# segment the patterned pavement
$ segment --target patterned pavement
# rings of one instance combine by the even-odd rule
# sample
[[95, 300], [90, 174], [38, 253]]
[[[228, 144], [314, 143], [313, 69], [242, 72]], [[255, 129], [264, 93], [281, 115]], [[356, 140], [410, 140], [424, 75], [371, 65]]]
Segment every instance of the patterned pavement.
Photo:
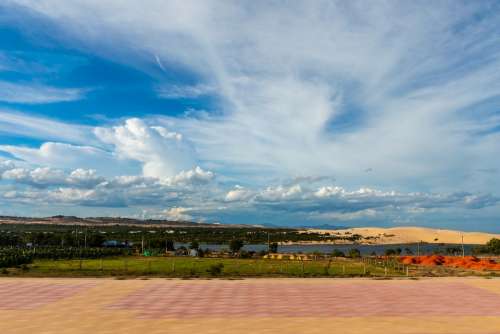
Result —
[[500, 333], [500, 280], [476, 278], [449, 278], [413, 280], [321, 279], [254, 279], [230, 281], [226, 280], [170, 280], [164, 279], [132, 280], [96, 279], [4, 278], [0, 281], [0, 334], [20, 333], [204, 333], [385, 333]]

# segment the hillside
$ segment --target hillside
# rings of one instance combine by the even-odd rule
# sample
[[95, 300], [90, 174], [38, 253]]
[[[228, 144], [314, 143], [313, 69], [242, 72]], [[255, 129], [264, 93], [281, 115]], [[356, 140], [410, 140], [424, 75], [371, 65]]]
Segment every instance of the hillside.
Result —
[[150, 219], [144, 220], [140, 219], [117, 217], [88, 217], [84, 218], [72, 216], [59, 216], [37, 218], [29, 217], [5, 216], [0, 216], [0, 224], [22, 224], [53, 225], [68, 225], [91, 226], [110, 226], [114, 225], [127, 226], [150, 227], [207, 227], [205, 228], [238, 227], [244, 228], [247, 227], [257, 227], [250, 225], [226, 225], [215, 223], [201, 223], [185, 221], [180, 221], [158, 220]]

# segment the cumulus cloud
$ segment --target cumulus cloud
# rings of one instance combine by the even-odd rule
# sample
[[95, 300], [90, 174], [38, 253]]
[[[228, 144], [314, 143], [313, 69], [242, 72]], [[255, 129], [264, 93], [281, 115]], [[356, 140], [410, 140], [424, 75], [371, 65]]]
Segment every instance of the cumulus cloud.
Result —
[[33, 148], [20, 146], [6, 145], [0, 145], [0, 151], [4, 151], [10, 153], [15, 157], [33, 165], [42, 165], [56, 168], [73, 169], [83, 168], [84, 169], [94, 169], [104, 175], [115, 175], [118, 168], [122, 173], [133, 172], [134, 168], [133, 164], [118, 159], [108, 152], [102, 149], [90, 146], [81, 146], [64, 143], [51, 142], [47, 142], [42, 144], [39, 148]]
[[174, 207], [163, 211], [162, 214], [167, 220], [178, 221], [188, 221], [193, 219], [192, 215], [187, 214], [192, 210], [191, 208], [179, 207]]
[[6, 180], [12, 180], [16, 182], [41, 186], [51, 185], [64, 183], [65, 177], [64, 173], [62, 171], [49, 168], [50, 167], [44, 167], [42, 168], [37, 168], [30, 170], [23, 168], [14, 168], [6, 171], [2, 174], [2, 178]]
[[298, 185], [291, 186], [280, 186], [268, 187], [260, 191], [252, 192], [242, 188], [235, 188], [226, 195], [226, 202], [237, 201], [260, 210], [265, 209], [272, 210], [284, 213], [288, 212], [310, 214], [318, 218], [330, 218], [350, 220], [366, 217], [374, 217], [384, 212], [405, 210], [414, 213], [438, 209], [460, 208], [465, 209], [479, 209], [499, 205], [500, 199], [490, 194], [452, 193], [407, 193], [392, 191], [385, 191], [368, 188], [361, 188], [357, 190], [348, 190], [339, 186], [321, 186], [317, 188], [305, 188]]
[[[171, 178], [162, 179], [137, 175], [124, 175], [106, 178], [99, 175], [93, 170], [79, 168], [71, 171], [65, 171], [48, 167], [38, 167], [34, 168], [18, 167], [12, 163], [5, 163], [5, 170], [0, 174], [1, 180], [9, 182], [14, 185], [16, 190], [7, 190], [2, 198], [15, 202], [31, 203], [33, 205], [64, 205], [68, 204], [82, 206], [122, 208], [144, 206], [159, 206], [168, 203], [208, 203], [214, 195], [214, 189], [208, 185], [215, 175], [198, 167], [192, 170], [184, 171]], [[32, 196], [37, 192], [39, 196]]]
[[46, 167], [40, 167], [32, 169], [15, 167], [15, 165], [11, 165], [1, 174], [2, 179], [12, 181], [21, 184], [25, 184], [40, 187], [47, 187], [63, 185], [90, 188], [95, 186], [104, 181], [104, 177], [97, 176], [95, 170], [76, 169], [67, 174], [63, 170]]
[[199, 184], [206, 184], [213, 180], [215, 176], [214, 172], [204, 170], [198, 166], [191, 170], [183, 171], [173, 177], [169, 177], [162, 179], [162, 182], [168, 185], [176, 185]]
[[289, 187], [278, 186], [276, 187], [269, 187], [260, 192], [257, 197], [257, 200], [262, 201], [275, 201], [295, 199], [299, 198], [303, 193], [301, 185], [293, 185]]
[[174, 176], [182, 170], [191, 168], [194, 164], [192, 148], [184, 142], [182, 136], [177, 133], [168, 131], [165, 127], [148, 126], [142, 120], [135, 118], [126, 120], [125, 124], [111, 128], [96, 128], [95, 133], [98, 138], [104, 142], [112, 145], [116, 153], [122, 158], [131, 159], [141, 162], [144, 176], [160, 178], [170, 177]]
[[247, 189], [241, 186], [237, 185], [232, 190], [228, 191], [225, 197], [225, 201], [229, 202], [233, 202], [244, 201], [249, 200], [254, 194], [255, 193], [251, 190]]
[[4, 171], [9, 170], [15, 168], [15, 164], [14, 162], [10, 160], [6, 160], [0, 159], [0, 176]]
[[90, 188], [101, 183], [105, 180], [103, 177], [97, 175], [96, 170], [78, 168], [78, 169], [72, 171], [66, 179], [66, 182], [71, 185], [73, 185]]

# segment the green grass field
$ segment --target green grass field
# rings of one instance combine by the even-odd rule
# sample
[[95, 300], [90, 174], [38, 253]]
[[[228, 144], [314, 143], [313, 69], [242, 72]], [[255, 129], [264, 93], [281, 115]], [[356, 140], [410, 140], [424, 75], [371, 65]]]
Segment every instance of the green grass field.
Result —
[[[103, 276], [119, 276], [185, 277], [318, 277], [336, 277], [369, 276], [381, 277], [386, 276], [400, 276], [404, 275], [403, 271], [387, 267], [387, 275], [383, 266], [378, 266], [352, 260], [345, 260], [339, 259], [331, 261], [292, 261], [257, 259], [228, 259], [206, 258], [168, 257], [122, 257], [91, 260], [37, 260], [32, 264], [21, 268], [11, 269], [3, 275], [28, 276], [62, 277]], [[220, 264], [224, 265], [219, 273], [212, 268]]]

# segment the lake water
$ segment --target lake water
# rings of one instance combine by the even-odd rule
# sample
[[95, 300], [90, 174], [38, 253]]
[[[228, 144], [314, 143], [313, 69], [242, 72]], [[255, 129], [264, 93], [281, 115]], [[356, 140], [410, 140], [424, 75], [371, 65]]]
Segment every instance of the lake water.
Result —
[[[383, 245], [376, 245], [336, 244], [320, 244], [316, 245], [281, 245], [277, 248], [279, 253], [310, 253], [317, 252], [329, 254], [336, 249], [348, 254], [350, 249], [356, 248], [360, 251], [362, 255], [370, 255], [374, 252], [378, 255], [383, 255], [387, 249], [393, 249], [400, 248], [404, 251], [401, 253], [406, 255], [405, 248], [409, 248], [415, 255], [419, 249], [420, 255], [427, 255], [432, 254], [436, 251], [439, 251], [444, 254], [447, 247], [457, 247], [461, 249], [461, 245], [451, 244], [405, 244]], [[215, 251], [226, 250], [230, 249], [228, 245], [212, 244], [200, 244], [201, 249], [209, 249]], [[243, 249], [247, 251], [254, 251], [258, 252], [263, 250], [267, 250], [267, 244], [251, 244], [243, 246]], [[473, 245], [465, 244], [464, 247], [466, 255], [471, 255], [472, 248], [478, 245]], [[188, 247], [190, 244], [175, 243], [176, 248], [181, 246]]]

